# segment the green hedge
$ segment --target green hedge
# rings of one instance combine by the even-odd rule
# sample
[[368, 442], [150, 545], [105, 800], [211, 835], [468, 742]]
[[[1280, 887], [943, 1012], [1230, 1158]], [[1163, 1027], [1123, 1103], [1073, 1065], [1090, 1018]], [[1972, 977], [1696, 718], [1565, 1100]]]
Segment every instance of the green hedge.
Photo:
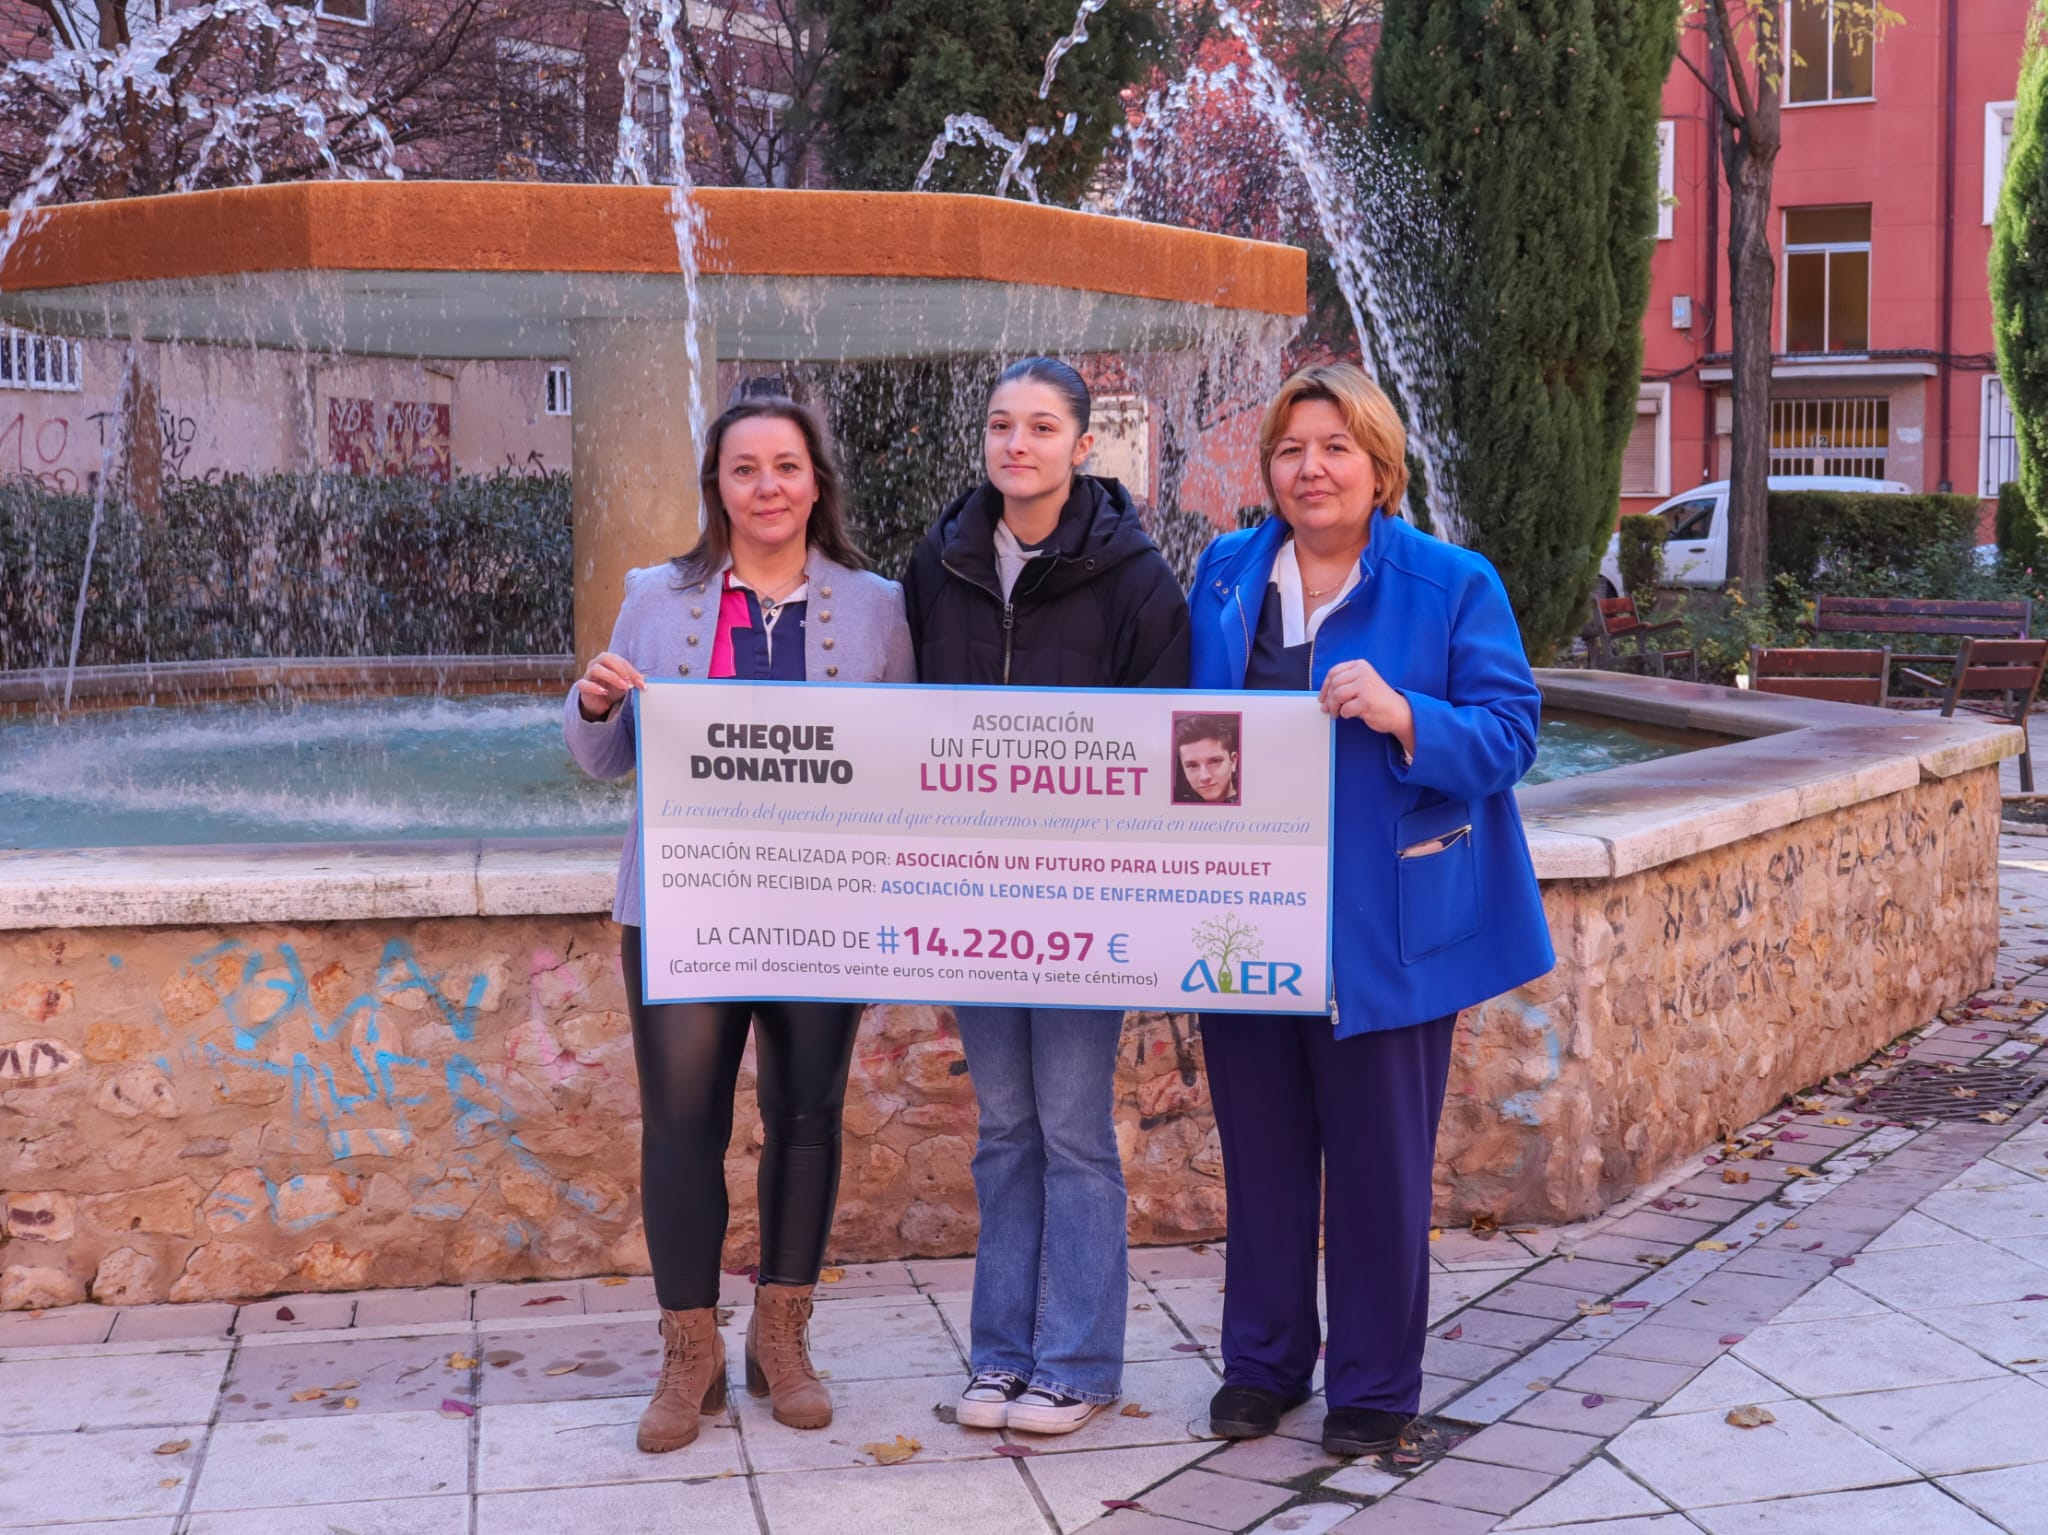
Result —
[[[280, 474], [177, 481], [166, 487], [162, 513], [146, 522], [116, 503], [105, 508], [86, 598], [80, 664], [290, 655], [563, 653], [571, 649], [571, 513], [568, 475], [503, 472], [440, 484], [413, 477]], [[67, 655], [93, 510], [91, 497], [50, 492], [31, 478], [0, 480], [0, 670], [59, 665]]]
[[2015, 481], [2000, 485], [1995, 523], [1997, 544], [2002, 557], [2028, 570], [2048, 570], [2048, 541], [2038, 520], [2027, 505], [2022, 487]]
[[1670, 524], [1664, 517], [1646, 514], [1631, 514], [1620, 517], [1618, 525], [1619, 552], [1618, 562], [1625, 593], [1636, 599], [1639, 610], [1655, 605], [1657, 585], [1664, 573], [1664, 546], [1669, 536]]
[[1773, 575], [1790, 575], [1803, 585], [1811, 585], [1822, 568], [1849, 563], [1865, 569], [1908, 568], [1921, 562], [1931, 549], [1973, 542], [1978, 512], [1977, 498], [1942, 494], [1905, 495], [1859, 492], [1796, 490], [1771, 492], [1768, 500], [1769, 564]]

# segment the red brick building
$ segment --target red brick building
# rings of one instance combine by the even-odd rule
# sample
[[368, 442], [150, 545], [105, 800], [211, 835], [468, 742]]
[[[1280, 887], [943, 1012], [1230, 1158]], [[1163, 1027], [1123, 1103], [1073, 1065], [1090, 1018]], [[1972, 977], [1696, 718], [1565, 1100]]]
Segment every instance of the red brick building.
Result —
[[[1987, 272], [1991, 217], [2005, 155], [2030, 0], [1889, 0], [1903, 21], [1859, 53], [1835, 30], [1834, 0], [1790, 0], [1786, 13], [1797, 63], [1787, 71], [1770, 240], [1778, 260], [1771, 420], [1773, 473], [1852, 473], [1900, 480], [1916, 488], [1995, 497], [1999, 482], [2015, 477], [2010, 418], [1996, 374]], [[1726, 195], [1709, 93], [1681, 62], [1666, 83], [1662, 135], [1666, 200], [1654, 265], [1638, 423], [1624, 466], [1622, 510], [1637, 511], [1728, 471], [1730, 418]], [[1704, 40], [1693, 34], [1683, 47], [1704, 65]]]

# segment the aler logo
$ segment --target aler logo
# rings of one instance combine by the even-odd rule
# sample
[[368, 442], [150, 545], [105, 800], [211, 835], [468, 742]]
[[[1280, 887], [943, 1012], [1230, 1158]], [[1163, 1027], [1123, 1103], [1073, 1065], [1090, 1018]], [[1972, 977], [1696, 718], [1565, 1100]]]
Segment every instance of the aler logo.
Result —
[[1199, 956], [1183, 976], [1182, 991], [1252, 996], [1302, 995], [1297, 985], [1304, 968], [1293, 962], [1266, 960], [1262, 957], [1263, 942], [1257, 928], [1229, 914], [1219, 914], [1194, 927], [1190, 936]]

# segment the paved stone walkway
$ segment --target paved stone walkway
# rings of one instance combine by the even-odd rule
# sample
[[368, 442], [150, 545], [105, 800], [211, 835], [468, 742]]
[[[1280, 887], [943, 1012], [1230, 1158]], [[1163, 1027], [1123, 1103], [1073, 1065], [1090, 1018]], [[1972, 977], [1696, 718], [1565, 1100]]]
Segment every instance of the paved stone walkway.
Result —
[[[1852, 1108], [1845, 1082], [1772, 1116], [1599, 1221], [1563, 1230], [1443, 1235], [1435, 1243], [1426, 1407], [1454, 1425], [1419, 1463], [1333, 1461], [1318, 1449], [1320, 1401], [1303, 1406], [1271, 1440], [1225, 1446], [1204, 1437], [1222, 1303], [1220, 1249], [1179, 1248], [1134, 1253], [1125, 1406], [1069, 1439], [1011, 1441], [942, 1421], [961, 1379], [971, 1260], [882, 1264], [835, 1271], [813, 1331], [839, 1414], [822, 1433], [784, 1430], [736, 1382], [747, 1287], [730, 1282], [735, 1410], [686, 1452], [639, 1456], [631, 1429], [657, 1361], [650, 1285], [641, 1279], [285, 1298], [252, 1305], [67, 1310], [0, 1316], [0, 1527], [53, 1526], [74, 1535], [495, 1535], [571, 1529], [722, 1535], [1050, 1535], [1085, 1527], [1111, 1535], [1395, 1535], [1547, 1530], [1552, 1535], [2048, 1534], [2048, 1098], [2004, 1120], [1897, 1126]], [[2048, 1067], [2048, 838], [2004, 842], [2002, 988], [1909, 1043], [1913, 1061]], [[907, 1461], [878, 1466], [874, 1447], [917, 1441]], [[1770, 1420], [1739, 1428], [1728, 1414], [1752, 1407]]]

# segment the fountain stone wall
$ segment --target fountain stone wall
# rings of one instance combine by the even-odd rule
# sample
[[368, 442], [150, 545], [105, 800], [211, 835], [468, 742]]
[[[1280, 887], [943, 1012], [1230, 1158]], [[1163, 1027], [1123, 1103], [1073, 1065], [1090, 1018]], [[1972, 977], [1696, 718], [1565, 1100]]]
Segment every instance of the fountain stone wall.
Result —
[[[0, 1140], [0, 1307], [211, 1299], [307, 1290], [645, 1271], [638, 1201], [637, 1095], [609, 906], [614, 849], [477, 843], [391, 849], [32, 853], [0, 859]], [[1551, 975], [1462, 1017], [1437, 1169], [1439, 1218], [1552, 1222], [1581, 1218], [1992, 980], [1997, 928], [1997, 761], [2018, 747], [2013, 730], [1638, 679], [1560, 672], [1543, 678], [1553, 703], [1756, 738], [1522, 792], [1560, 963]], [[834, 1257], [850, 1260], [972, 1251], [974, 1099], [956, 1033], [944, 1009], [892, 1006], [869, 1012], [855, 1052]], [[1125, 1023], [1117, 1111], [1136, 1243], [1216, 1238], [1226, 1227], [1220, 1159], [1198, 1045], [1187, 1017], [1133, 1014]], [[758, 1119], [744, 1072], [727, 1171], [734, 1197], [729, 1266], [752, 1263]]]

